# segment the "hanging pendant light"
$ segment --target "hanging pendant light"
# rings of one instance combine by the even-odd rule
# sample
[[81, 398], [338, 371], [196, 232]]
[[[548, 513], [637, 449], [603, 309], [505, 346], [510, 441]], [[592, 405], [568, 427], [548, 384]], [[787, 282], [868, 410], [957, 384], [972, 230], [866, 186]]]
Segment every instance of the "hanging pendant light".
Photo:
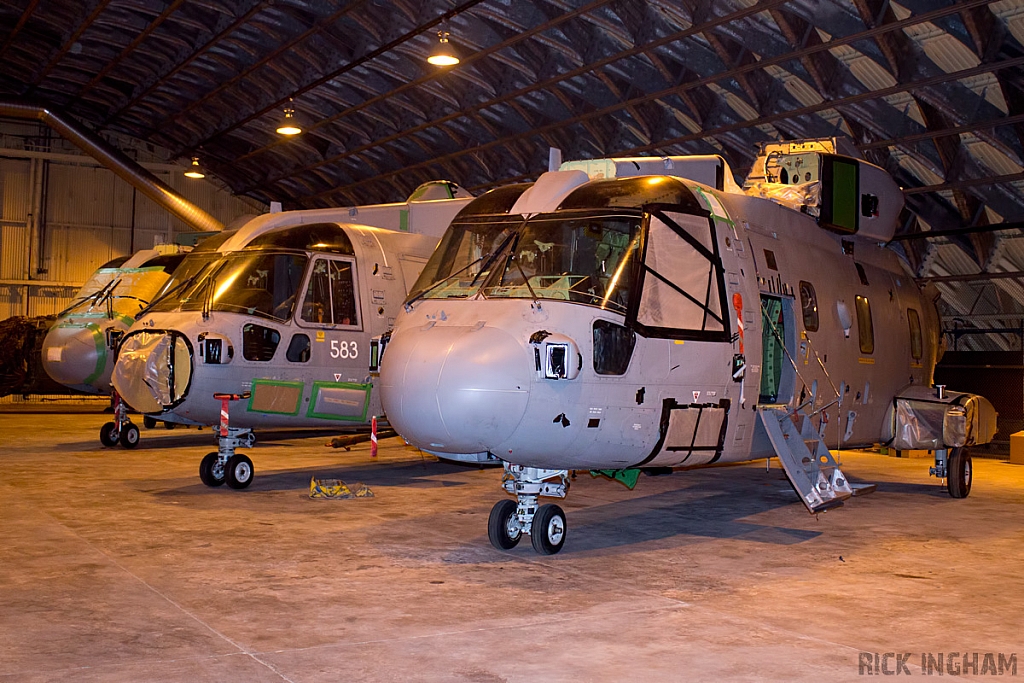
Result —
[[449, 40], [450, 35], [448, 31], [444, 30], [438, 30], [439, 43], [427, 58], [428, 63], [438, 66], [452, 66], [457, 64], [461, 61], [456, 54]]
[[191, 164], [184, 172], [184, 176], [193, 179], [200, 179], [205, 178], [205, 173], [199, 162], [199, 156], [192, 156]]
[[303, 132], [302, 128], [298, 124], [295, 118], [295, 110], [291, 103], [293, 99], [289, 98], [289, 103], [284, 109], [284, 114], [276, 131], [279, 135], [292, 136], [297, 135]]

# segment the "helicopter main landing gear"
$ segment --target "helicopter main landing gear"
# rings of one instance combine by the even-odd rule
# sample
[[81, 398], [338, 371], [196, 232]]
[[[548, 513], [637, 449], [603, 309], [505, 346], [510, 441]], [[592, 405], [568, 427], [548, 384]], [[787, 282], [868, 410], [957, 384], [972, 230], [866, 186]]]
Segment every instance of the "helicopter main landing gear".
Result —
[[565, 512], [556, 504], [545, 504], [538, 507], [538, 497], [543, 496], [565, 498], [569, 485], [568, 471], [525, 467], [504, 462], [505, 472], [502, 483], [504, 489], [517, 497], [517, 501], [506, 499], [500, 501], [492, 508], [488, 523], [488, 537], [494, 547], [503, 550], [511, 549], [519, 543], [524, 533], [529, 534], [535, 551], [540, 554], [549, 555], [559, 552], [563, 546], [567, 532]]
[[220, 424], [213, 429], [218, 441], [218, 451], [207, 454], [200, 463], [200, 479], [207, 486], [216, 487], [226, 483], [231, 489], [246, 489], [253, 481], [254, 469], [251, 459], [241, 453], [236, 453], [237, 448], [251, 448], [255, 443], [255, 435], [250, 428], [237, 428], [229, 426], [229, 405], [230, 401], [247, 399], [251, 395], [247, 392], [243, 394], [214, 394], [214, 398], [220, 400], [222, 405]]
[[117, 392], [113, 391], [111, 397], [112, 410], [114, 417], [114, 421], [105, 423], [101, 428], [99, 437], [102, 444], [108, 448], [115, 447], [119, 442], [124, 448], [133, 449], [138, 445], [140, 438], [139, 428], [128, 417], [128, 408]]

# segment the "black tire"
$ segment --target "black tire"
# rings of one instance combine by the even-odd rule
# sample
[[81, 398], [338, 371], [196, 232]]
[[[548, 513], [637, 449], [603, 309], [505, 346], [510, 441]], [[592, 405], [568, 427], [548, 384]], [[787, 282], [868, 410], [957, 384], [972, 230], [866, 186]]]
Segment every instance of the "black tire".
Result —
[[972, 459], [967, 448], [950, 449], [947, 464], [947, 491], [952, 498], [966, 498], [971, 491], [973, 476], [973, 470]]
[[115, 422], [107, 422], [101, 427], [100, 434], [100, 440], [103, 446], [109, 448], [113, 448], [118, 444], [120, 435], [119, 431]]
[[206, 485], [212, 487], [218, 487], [225, 483], [225, 473], [223, 467], [217, 467], [218, 459], [218, 452], [211, 452], [202, 459], [199, 470], [200, 479]]
[[252, 461], [246, 456], [242, 454], [236, 454], [229, 459], [225, 467], [225, 481], [230, 488], [239, 490], [246, 488], [252, 483], [254, 471]]
[[531, 539], [535, 552], [544, 555], [551, 555], [559, 552], [563, 547], [567, 531], [566, 521], [564, 512], [558, 505], [550, 504], [545, 504], [538, 509], [533, 519], [531, 533]]
[[138, 446], [140, 439], [140, 432], [137, 425], [129, 422], [121, 431], [119, 439], [122, 446], [127, 449], [133, 449]]
[[522, 535], [521, 531], [516, 526], [514, 533], [510, 533], [511, 522], [516, 519], [517, 503], [509, 499], [504, 499], [497, 502], [491, 510], [488, 522], [488, 537], [492, 545], [499, 550], [508, 550], [513, 548], [520, 542]]
[[163, 425], [166, 430], [172, 430], [176, 427], [176, 423], [165, 421], [164, 421]]
[[154, 417], [147, 415], [143, 415], [143, 424], [144, 428], [148, 430], [156, 428], [157, 421]]

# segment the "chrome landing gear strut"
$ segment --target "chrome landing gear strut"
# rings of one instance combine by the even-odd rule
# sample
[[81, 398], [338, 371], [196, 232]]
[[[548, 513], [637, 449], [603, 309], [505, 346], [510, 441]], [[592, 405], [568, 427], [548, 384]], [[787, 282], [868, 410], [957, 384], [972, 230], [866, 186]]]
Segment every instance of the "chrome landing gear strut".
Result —
[[515, 547], [524, 533], [530, 535], [532, 544], [537, 553], [547, 555], [554, 554], [560, 551], [564, 543], [567, 531], [565, 514], [557, 504], [546, 504], [538, 507], [539, 496], [564, 498], [569, 486], [568, 471], [527, 467], [506, 463], [502, 484], [505, 490], [517, 497], [517, 501], [506, 499], [500, 501], [492, 508], [488, 523], [488, 537], [494, 547], [505, 550]]

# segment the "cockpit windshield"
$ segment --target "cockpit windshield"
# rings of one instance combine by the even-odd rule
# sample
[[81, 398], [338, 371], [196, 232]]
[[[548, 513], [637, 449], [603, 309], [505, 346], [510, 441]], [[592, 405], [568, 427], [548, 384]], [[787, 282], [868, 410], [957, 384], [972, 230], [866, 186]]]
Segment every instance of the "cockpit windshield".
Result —
[[156, 292], [162, 288], [168, 277], [163, 267], [157, 266], [136, 268], [110, 268], [104, 267], [95, 272], [81, 289], [72, 305], [61, 312], [59, 316], [98, 314], [135, 316], [153, 299]]
[[541, 214], [524, 221], [523, 217], [505, 216], [499, 222], [452, 224], [417, 283], [414, 296], [430, 299], [473, 296], [480, 291], [487, 298], [533, 298], [580, 302], [624, 313], [628, 306], [630, 291], [638, 265], [641, 214], [590, 214], [574, 216]]
[[412, 289], [410, 299], [418, 298], [422, 295], [427, 298], [463, 298], [475, 293], [488, 275], [496, 253], [525, 221], [522, 217], [506, 216], [479, 217], [475, 220], [453, 223], [446, 232]]
[[201, 268], [191, 279], [183, 279], [178, 287], [168, 293], [151, 307], [150, 311], [197, 311], [204, 310], [243, 313], [284, 321], [291, 316], [307, 260], [307, 256], [296, 254], [278, 254], [262, 252], [238, 252], [226, 255], [220, 255], [220, 259]]
[[540, 215], [531, 219], [521, 231], [502, 261], [504, 268], [492, 276], [482, 289], [487, 298], [537, 298], [581, 302], [624, 313], [628, 304], [630, 286], [634, 278], [641, 216], [608, 216], [569, 218]]

